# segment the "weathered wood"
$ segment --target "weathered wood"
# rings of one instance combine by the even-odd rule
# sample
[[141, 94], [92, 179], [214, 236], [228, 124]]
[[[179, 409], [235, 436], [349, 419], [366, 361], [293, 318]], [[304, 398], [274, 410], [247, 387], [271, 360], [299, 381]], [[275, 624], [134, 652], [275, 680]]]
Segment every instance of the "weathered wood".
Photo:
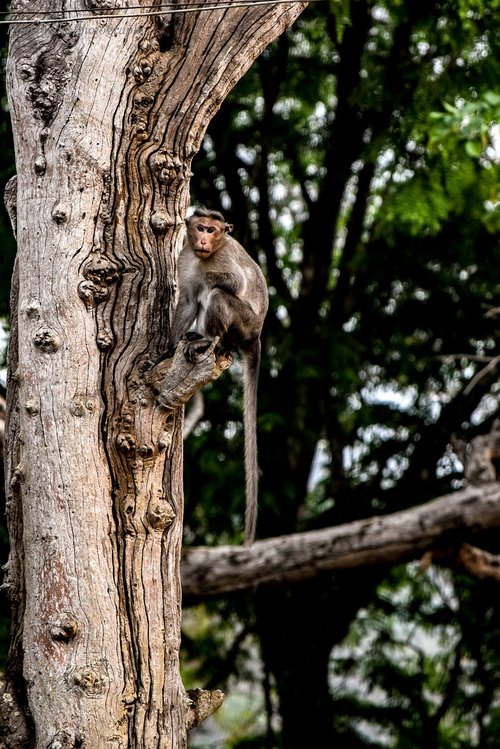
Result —
[[495, 419], [489, 433], [477, 435], [468, 443], [464, 440], [452, 437], [451, 444], [464, 467], [464, 476], [469, 484], [480, 484], [498, 479], [497, 470], [500, 463], [500, 419]]
[[188, 704], [186, 714], [186, 726], [188, 730], [195, 727], [201, 723], [221, 706], [224, 698], [224, 693], [220, 690], [210, 690], [195, 689], [187, 691]]
[[185, 599], [223, 595], [233, 592], [252, 590], [261, 585], [274, 585], [313, 577], [324, 571], [340, 570], [367, 565], [393, 564], [419, 558], [430, 549], [455, 547], [458, 556], [462, 540], [500, 526], [500, 484], [495, 482], [479, 486], [469, 487], [414, 508], [388, 515], [375, 517], [325, 529], [258, 541], [251, 548], [227, 546], [215, 547], [197, 547], [185, 550], [182, 562], [183, 592]]
[[157, 402], [166, 409], [174, 410], [182, 406], [206, 384], [218, 378], [230, 365], [232, 361], [232, 356], [227, 354], [216, 354], [215, 350], [220, 338], [215, 337], [205, 351], [197, 354], [193, 363], [188, 360], [185, 355], [186, 341], [181, 341], [172, 358], [164, 360], [159, 363], [145, 375], [145, 381], [155, 394]]
[[483, 580], [487, 579], [495, 581], [496, 583], [500, 582], [500, 555], [495, 555], [483, 550], [468, 544], [462, 544], [457, 556], [457, 562], [460, 567], [473, 576]]
[[8, 65], [8, 88], [17, 164], [17, 219], [19, 287], [12, 312], [19, 325], [12, 338], [9, 381], [8, 496], [12, 547], [8, 582], [12, 595], [15, 646], [6, 690], [22, 713], [29, 707], [25, 745], [31, 749], [98, 747], [114, 749], [178, 748], [186, 745], [186, 698], [179, 674], [181, 588], [179, 568], [182, 531], [182, 408], [170, 411], [159, 404], [144, 374], [166, 347], [169, 318], [176, 297], [175, 268], [189, 197], [190, 168], [207, 126], [226, 94], [269, 42], [290, 25], [308, 3], [214, 10], [204, 13], [122, 16], [128, 9], [123, 1], [84, 2], [86, 21], [69, 20], [69, 12], [83, 9], [77, 0], [13, 0], [12, 19], [19, 10], [60, 14], [64, 22], [11, 26]]

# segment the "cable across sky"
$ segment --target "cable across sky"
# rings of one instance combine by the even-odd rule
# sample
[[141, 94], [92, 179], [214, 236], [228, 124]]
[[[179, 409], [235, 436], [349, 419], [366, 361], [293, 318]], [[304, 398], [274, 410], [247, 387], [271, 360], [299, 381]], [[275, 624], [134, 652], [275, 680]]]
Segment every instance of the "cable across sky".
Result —
[[[33, 16], [30, 18], [24, 18], [0, 19], [0, 25], [17, 25], [59, 23], [67, 23], [87, 21], [98, 21], [104, 19], [114, 19], [161, 16], [167, 14], [183, 14], [216, 10], [222, 10], [269, 5], [292, 4], [304, 1], [302, 0], [237, 0], [233, 2], [220, 2], [216, 0], [209, 0], [201, 5], [194, 6], [165, 4], [160, 6], [155, 5], [145, 6], [134, 5], [126, 8], [118, 8], [112, 13], [101, 13], [89, 15], [70, 15], [82, 12], [78, 10], [63, 10], [64, 16], [56, 16], [52, 15], [55, 11], [27, 11], [9, 12], [14, 16]], [[310, 3], [315, 2], [322, 2], [326, 0], [306, 0]], [[132, 12], [140, 9], [142, 12]]]

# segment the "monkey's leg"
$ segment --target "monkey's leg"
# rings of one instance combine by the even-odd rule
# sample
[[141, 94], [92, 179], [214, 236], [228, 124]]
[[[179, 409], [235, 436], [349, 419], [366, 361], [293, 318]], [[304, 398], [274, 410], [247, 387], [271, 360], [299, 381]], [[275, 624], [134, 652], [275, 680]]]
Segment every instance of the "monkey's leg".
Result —
[[214, 339], [217, 335], [220, 339], [219, 350], [229, 353], [255, 337], [255, 316], [248, 304], [224, 289], [215, 288], [212, 292], [209, 305], [206, 311], [204, 321], [204, 332], [207, 338]]
[[174, 313], [171, 328], [168, 347], [166, 351], [159, 359], [162, 360], [173, 356], [181, 338], [187, 334], [197, 315], [197, 303], [196, 299], [191, 299], [189, 296], [181, 294]]
[[186, 294], [181, 294], [174, 313], [171, 327], [170, 344], [173, 346], [177, 346], [182, 336], [187, 333], [196, 318], [198, 310], [198, 303], [197, 299], [191, 297]]
[[198, 323], [203, 333], [198, 339], [189, 341], [184, 350], [185, 355], [188, 361], [194, 362], [197, 355], [206, 351], [211, 344], [214, 338], [219, 337], [220, 342], [217, 348], [217, 352], [231, 353], [227, 346], [227, 341], [223, 343], [223, 340], [227, 332], [227, 326], [232, 318], [231, 311], [226, 298], [232, 296], [226, 292], [219, 289], [213, 289], [210, 294], [209, 302], [202, 315], [199, 316]]

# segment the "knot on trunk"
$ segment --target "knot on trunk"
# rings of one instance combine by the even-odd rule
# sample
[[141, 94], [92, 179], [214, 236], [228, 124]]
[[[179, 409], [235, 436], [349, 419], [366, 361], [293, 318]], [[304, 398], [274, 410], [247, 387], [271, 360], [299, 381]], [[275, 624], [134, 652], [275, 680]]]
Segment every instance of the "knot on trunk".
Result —
[[221, 690], [204, 690], [198, 688], [186, 691], [187, 700], [186, 719], [186, 729], [189, 730], [197, 726], [218, 709], [222, 705], [225, 695]]

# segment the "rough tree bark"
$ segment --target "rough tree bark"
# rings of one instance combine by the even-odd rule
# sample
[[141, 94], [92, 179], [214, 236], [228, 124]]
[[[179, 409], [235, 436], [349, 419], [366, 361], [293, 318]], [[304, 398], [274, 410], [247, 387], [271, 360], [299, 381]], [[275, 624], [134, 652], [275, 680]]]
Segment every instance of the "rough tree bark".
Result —
[[[151, 385], [145, 374], [166, 345], [169, 319], [175, 296], [175, 267], [189, 195], [190, 166], [208, 123], [225, 96], [261, 51], [300, 14], [307, 2], [226, 8], [184, 13], [176, 0], [161, 17], [127, 10], [138, 2], [115, 0], [17, 0], [12, 3], [12, 24], [8, 64], [8, 89], [16, 150], [18, 274], [13, 284], [13, 329], [9, 357], [6, 481], [12, 549], [6, 579], [13, 605], [13, 636], [2, 712], [1, 740], [6, 747], [46, 749], [78, 747], [123, 749], [186, 746], [186, 731], [220, 702], [220, 696], [185, 695], [178, 669], [181, 597], [179, 565], [182, 530], [182, 409], [167, 398], [172, 385]], [[200, 5], [189, 0], [182, 7]]]

